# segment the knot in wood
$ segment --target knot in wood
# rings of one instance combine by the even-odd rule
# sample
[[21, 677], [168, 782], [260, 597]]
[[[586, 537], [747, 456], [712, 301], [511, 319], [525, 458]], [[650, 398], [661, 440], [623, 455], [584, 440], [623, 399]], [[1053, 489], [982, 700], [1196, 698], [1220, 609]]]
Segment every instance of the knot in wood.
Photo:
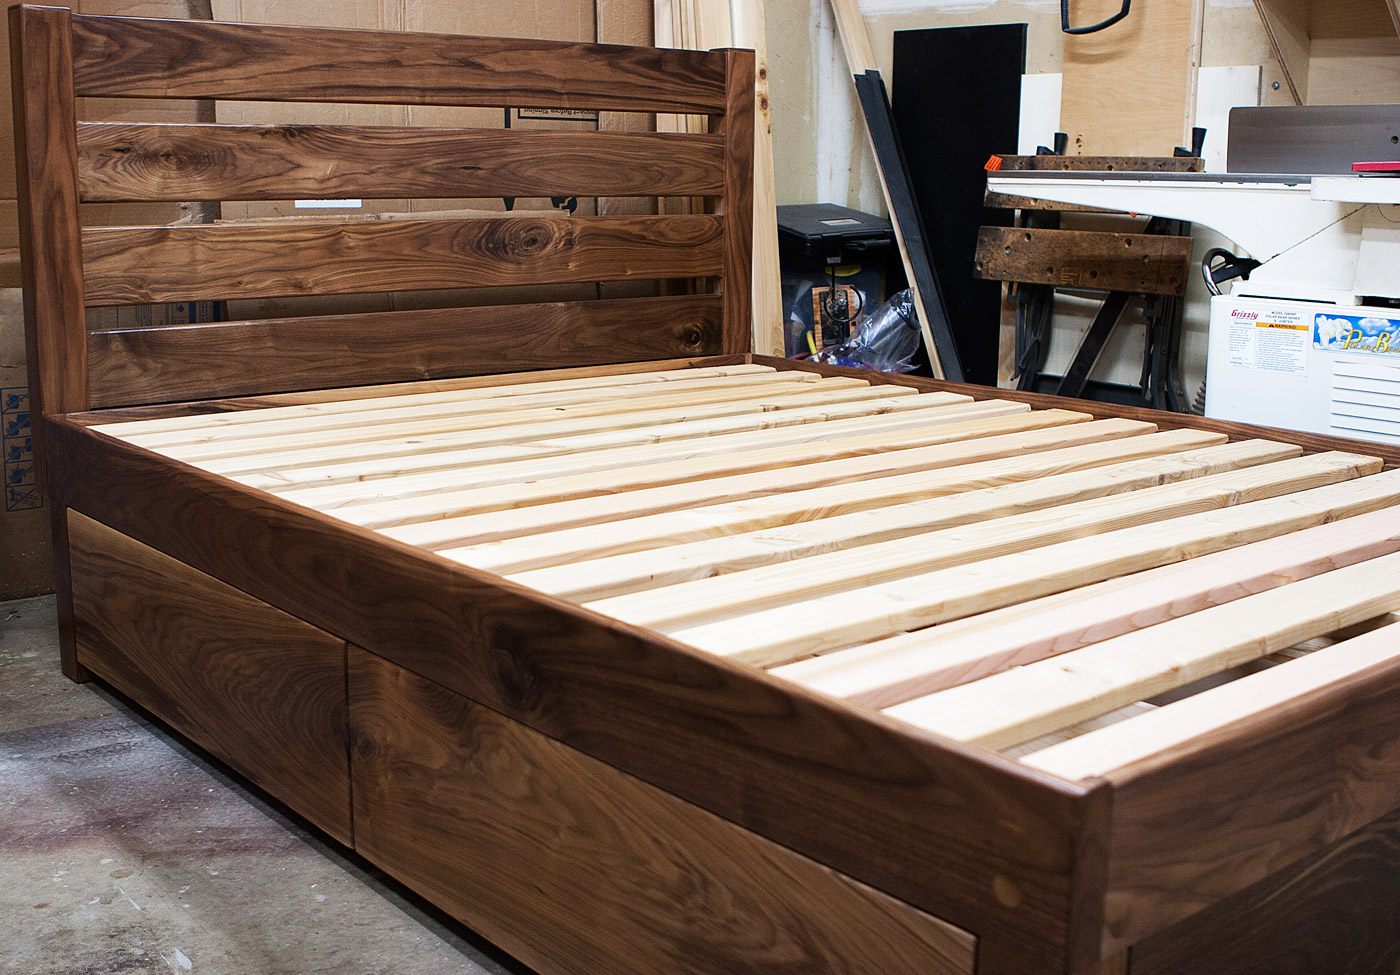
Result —
[[514, 645], [518, 642], [509, 634], [502, 634], [491, 646], [489, 653], [491, 669], [494, 673], [497, 685], [506, 703], [525, 711], [533, 711], [538, 704], [541, 696], [536, 675]]

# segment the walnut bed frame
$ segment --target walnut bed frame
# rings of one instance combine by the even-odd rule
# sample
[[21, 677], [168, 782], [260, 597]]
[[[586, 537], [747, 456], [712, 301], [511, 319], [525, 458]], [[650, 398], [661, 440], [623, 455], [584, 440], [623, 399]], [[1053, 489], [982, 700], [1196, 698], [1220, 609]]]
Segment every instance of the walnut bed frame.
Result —
[[[346, 844], [543, 973], [1073, 973], [1392, 972], [1400, 952], [1400, 642], [1400, 478], [1393, 449], [1163, 414], [790, 363], [747, 354], [753, 59], [748, 51], [683, 52], [532, 41], [111, 18], [27, 5], [11, 9], [28, 338], [53, 506], [64, 672], [103, 679]], [[75, 96], [572, 108], [709, 115], [710, 134], [78, 123]], [[83, 228], [79, 201], [538, 196], [705, 197], [706, 213], [667, 216], [543, 217]], [[84, 306], [633, 279], [696, 281], [684, 294], [88, 332]]]

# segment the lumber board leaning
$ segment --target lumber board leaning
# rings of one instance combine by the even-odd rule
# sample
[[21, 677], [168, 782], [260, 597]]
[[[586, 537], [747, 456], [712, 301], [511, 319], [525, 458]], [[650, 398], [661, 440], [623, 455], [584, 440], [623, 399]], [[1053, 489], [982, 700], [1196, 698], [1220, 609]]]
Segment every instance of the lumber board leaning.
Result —
[[[1380, 461], [1348, 454], [1317, 454], [1157, 486], [1153, 476], [1142, 489], [1082, 500], [835, 552], [807, 557], [795, 565], [769, 565], [721, 575], [709, 571], [685, 583], [589, 602], [590, 608], [641, 625], [673, 631], [684, 626], [688, 630], [762, 606], [771, 609], [795, 601], [805, 601], [875, 584], [1008, 555], [1025, 554], [1072, 540], [1106, 536], [1141, 526], [1169, 524], [1196, 514], [1329, 485], [1378, 470]], [[939, 508], [915, 503], [921, 516], [936, 516]]]
[[716, 195], [723, 190], [724, 151], [723, 138], [709, 135], [575, 131], [407, 128], [357, 125], [143, 125], [127, 123], [81, 122], [77, 128], [79, 178], [84, 201], [219, 200], [486, 198], [494, 197]]
[[[915, 500], [880, 505], [879, 498], [859, 509], [836, 515], [803, 507], [783, 518], [753, 519], [753, 528], [676, 530], [674, 515], [654, 516], [651, 537], [627, 544], [636, 521], [614, 527], [622, 554], [590, 555], [579, 561], [564, 559], [526, 571], [510, 570], [507, 574], [516, 581], [565, 598], [588, 601], [734, 573], [745, 573], [734, 580], [747, 579], [746, 570], [899, 540], [926, 540], [941, 550], [942, 529], [995, 520], [1005, 528], [1007, 519], [1026, 513], [1074, 506], [1075, 502], [1110, 497], [1277, 460], [1297, 453], [1284, 445], [1245, 443], [1035, 479], [1028, 482], [961, 492], [928, 490]], [[756, 579], [764, 602], [778, 597]], [[808, 562], [802, 561], [792, 567], [804, 580]], [[705, 509], [691, 510], [686, 520], [705, 516]], [[866, 583], [880, 577], [875, 572], [861, 577]], [[807, 505], [821, 504], [822, 498], [806, 498]]]
[[[828, 484], [836, 485], [936, 466], [951, 467], [1145, 435], [1155, 428], [1133, 421], [1096, 421], [1090, 423], [1043, 427], [922, 445], [896, 441], [886, 450], [815, 450], [809, 445], [778, 449], [777, 463], [745, 467], [740, 474], [717, 468], [710, 460], [674, 462], [631, 471], [621, 492], [614, 475], [584, 475], [523, 487], [514, 495], [498, 488], [443, 492], [427, 498], [376, 502], [362, 506], [338, 508], [335, 516], [371, 528], [420, 525], [424, 535], [401, 540], [440, 547], [525, 533], [550, 526], [567, 528], [597, 520], [607, 521], [724, 498], [756, 497]], [[563, 514], [560, 521], [548, 521], [550, 511]]]
[[349, 688], [356, 733], [368, 745], [355, 755], [356, 849], [528, 964], [543, 971], [645, 975], [785, 968], [873, 975], [909, 970], [938, 975], [973, 975], [974, 936], [803, 857], [362, 650], [351, 648]]
[[1366, 633], [1168, 704], [1106, 730], [1094, 731], [1021, 758], [1027, 764], [1066, 778], [1081, 779], [1103, 775], [1275, 707], [1284, 705], [1300, 695], [1367, 672], [1392, 669], [1400, 652], [1400, 632], [1393, 623]]
[[1400, 501], [1400, 473], [1390, 471], [1305, 491], [1064, 542], [955, 567], [916, 574], [893, 581], [749, 612], [741, 618], [666, 630], [674, 639], [727, 657], [761, 665], [770, 665], [974, 614], [1134, 572], [1187, 559], [1392, 505]]
[[[481, 533], [497, 535], [497, 540], [454, 549], [453, 557], [496, 572], [513, 572], [722, 537], [774, 527], [820, 522], [863, 511], [921, 500], [993, 490], [1003, 485], [1019, 484], [1181, 450], [1218, 444], [1224, 439], [1216, 435], [1167, 433], [1115, 440], [964, 465], [934, 465], [904, 473], [888, 473], [846, 485], [834, 492], [829, 483], [774, 495], [733, 498], [722, 489], [695, 496], [702, 506], [673, 504], [660, 511], [613, 508], [612, 518], [602, 518], [599, 503], [565, 502], [572, 515], [553, 505], [519, 512], [516, 523], [503, 526], [480, 517]], [[391, 536], [418, 543], [437, 537], [433, 530], [469, 528], [458, 522], [453, 526], [441, 523], [385, 531]], [[559, 524], [562, 518], [578, 522], [573, 528]]]
[[717, 215], [566, 217], [558, 216], [376, 221], [359, 223], [243, 224], [148, 227], [93, 227], [82, 230], [84, 299], [90, 304], [134, 304], [389, 291], [715, 276], [723, 274], [725, 218]]
[[1166, 691], [1348, 625], [1400, 609], [1400, 555], [1391, 554], [1329, 572], [1168, 621], [891, 708], [887, 713], [952, 738], [996, 748], [1009, 746]]
[[582, 366], [607, 358], [625, 363], [720, 352], [720, 298], [711, 294], [398, 311], [90, 332], [87, 338], [92, 408], [319, 388], [328, 383], [367, 383], [404, 382], [477, 374], [509, 364], [512, 369]]
[[[1064, 782], [979, 750], [937, 744], [898, 723], [500, 580], [89, 430], [67, 418], [51, 421], [51, 434], [64, 461], [55, 499], [183, 562], [557, 740], [959, 926], [1005, 940], [1050, 966], [1092, 950], [1098, 935], [1070, 929], [1070, 910], [1081, 874], [1104, 869], [1098, 837], [1105, 808], [1102, 790]], [[1013, 836], [999, 825], [1008, 817], [1019, 823]], [[989, 871], [1002, 878], [995, 891], [985, 882]], [[104, 470], [100, 483], [86, 472]]]
[[[480, 466], [469, 482], [477, 488], [605, 470], [628, 470], [629, 484], [634, 471], [640, 479], [675, 477], [675, 468], [658, 476], [650, 467], [680, 460], [704, 459], [700, 469], [716, 473], [769, 468], [788, 461], [804, 447], [806, 456], [864, 452], [880, 449], [873, 442], [904, 436], [907, 442], [929, 444], [1076, 422], [1083, 416], [1052, 411], [1005, 412], [999, 407], [992, 415], [968, 420], [965, 413], [940, 418], [932, 408], [791, 425], [719, 436], [698, 437], [666, 444], [645, 444], [579, 453], [562, 452], [546, 458]], [[461, 473], [448, 470], [324, 486], [294, 487], [277, 492], [311, 507], [358, 504], [377, 497], [410, 498], [463, 488]]]
[[1008, 669], [1310, 576], [1400, 550], [1400, 509], [1389, 508], [1088, 586], [776, 668], [769, 672], [820, 691], [880, 709]]
[[721, 133], [724, 139], [724, 191], [716, 210], [724, 217], [721, 295], [723, 300], [722, 351], [726, 353], [746, 353], [754, 348], [753, 264], [755, 115], [755, 58], [753, 50], [725, 49], [727, 102], [723, 116], [710, 116], [710, 131]]
[[73, 16], [74, 78], [79, 95], [149, 98], [203, 98], [257, 101], [370, 102], [480, 106], [524, 105], [552, 108], [711, 113], [725, 110], [725, 56], [701, 51], [665, 51], [614, 45], [408, 32], [377, 32], [341, 29], [304, 29], [266, 25], [79, 16]]
[[67, 512], [74, 582], [78, 651], [84, 666], [283, 801], [342, 843], [351, 843], [344, 641], [216, 580], [76, 512]]

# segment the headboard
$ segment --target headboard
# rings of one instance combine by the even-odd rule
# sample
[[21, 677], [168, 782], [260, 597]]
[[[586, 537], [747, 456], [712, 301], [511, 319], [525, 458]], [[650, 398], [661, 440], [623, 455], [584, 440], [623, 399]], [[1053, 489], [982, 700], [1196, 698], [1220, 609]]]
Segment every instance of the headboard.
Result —
[[[34, 412], [43, 415], [114, 406], [749, 350], [754, 58], [750, 51], [697, 52], [548, 41], [79, 15], [58, 7], [20, 5], [10, 9], [26, 329]], [[601, 110], [708, 115], [708, 134], [330, 125], [131, 124], [78, 121], [78, 96]], [[80, 201], [249, 201], [319, 198], [705, 197], [704, 213], [651, 216], [510, 215], [350, 222], [310, 220], [125, 227], [81, 227]], [[88, 332], [84, 307], [558, 283], [692, 280], [683, 294], [350, 314]]]

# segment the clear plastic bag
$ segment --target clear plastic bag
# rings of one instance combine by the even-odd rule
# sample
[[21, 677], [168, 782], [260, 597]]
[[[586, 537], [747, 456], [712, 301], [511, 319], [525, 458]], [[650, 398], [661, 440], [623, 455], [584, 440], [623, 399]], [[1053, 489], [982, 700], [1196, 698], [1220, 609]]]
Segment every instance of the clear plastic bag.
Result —
[[920, 342], [920, 330], [910, 291], [906, 289], [892, 296], [863, 323], [849, 341], [842, 345], [823, 350], [813, 357], [812, 361], [892, 373], [907, 373], [914, 369], [912, 361]]

